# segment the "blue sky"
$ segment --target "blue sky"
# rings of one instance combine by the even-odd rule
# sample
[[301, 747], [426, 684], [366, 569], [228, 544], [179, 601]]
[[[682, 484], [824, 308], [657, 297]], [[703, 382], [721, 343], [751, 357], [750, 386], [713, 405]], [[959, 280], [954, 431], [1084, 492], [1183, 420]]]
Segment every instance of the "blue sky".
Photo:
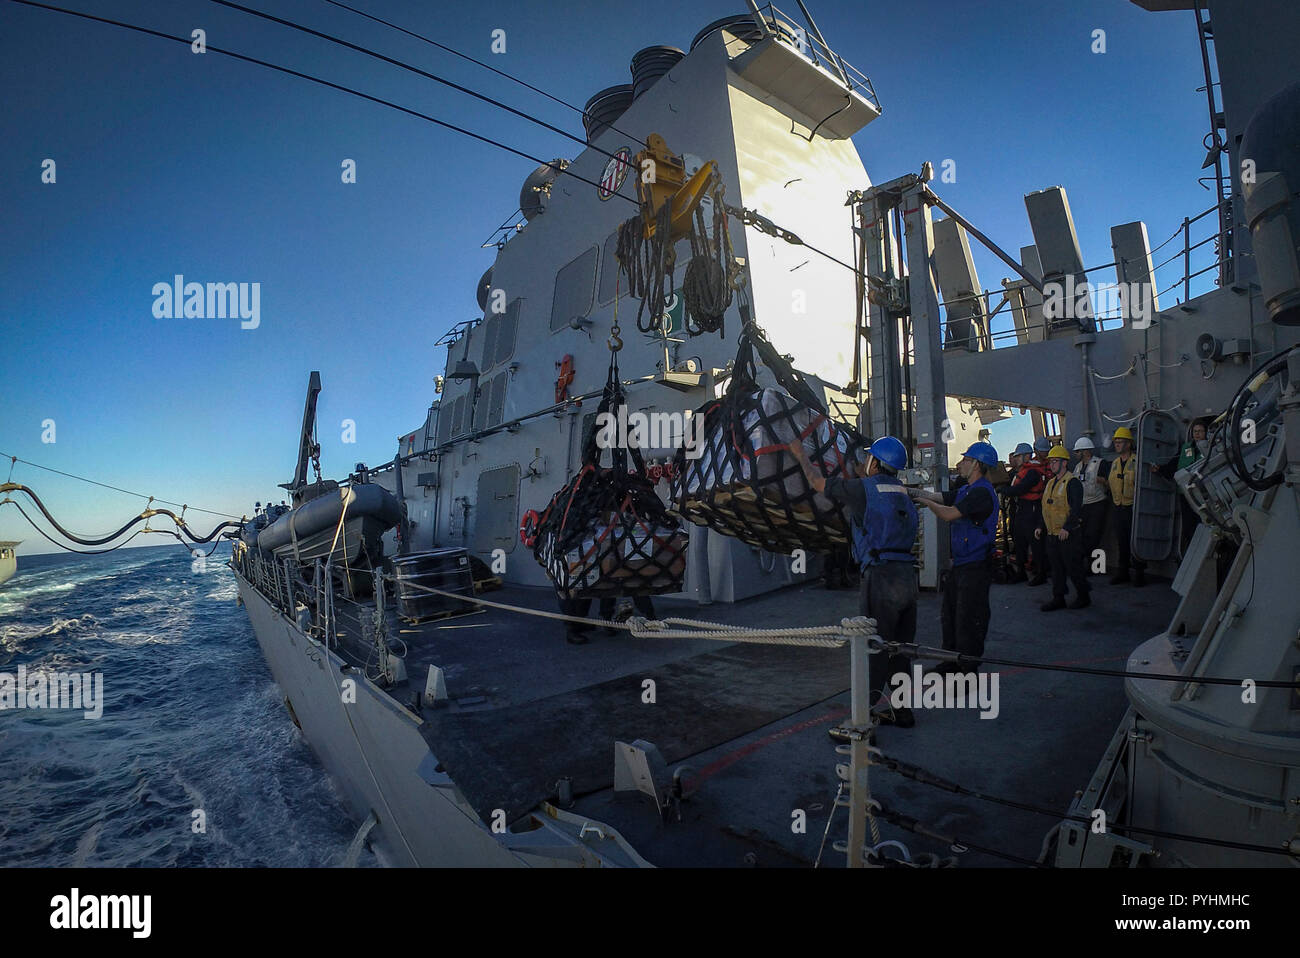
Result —
[[[374, 465], [393, 457], [397, 436], [422, 424], [444, 353], [433, 342], [454, 323], [477, 316], [473, 287], [493, 256], [479, 246], [516, 206], [519, 184], [535, 164], [394, 111], [220, 55], [196, 56], [181, 45], [5, 2], [0, 3], [0, 72], [6, 93], [0, 120], [0, 313], [6, 334], [0, 356], [0, 452], [194, 506], [240, 515], [291, 476], [307, 373], [320, 369], [324, 472], [342, 478], [358, 460]], [[1032, 241], [1021, 197], [1048, 185], [1066, 186], [1087, 264], [1110, 262], [1109, 226], [1142, 218], [1156, 244], [1213, 199], [1197, 182], [1208, 125], [1194, 22], [1189, 12], [1150, 14], [1122, 0], [1033, 4], [936, 0], [921, 7], [867, 0], [814, 0], [810, 8], [834, 49], [873, 80], [885, 113], [854, 138], [870, 176], [878, 182], [953, 158], [958, 180], [935, 184], [946, 200], [1012, 253]], [[599, 88], [627, 81], [630, 54], [652, 42], [686, 47], [700, 26], [744, 7], [730, 0], [669, 0], [653, 5], [579, 0], [560, 6], [487, 0], [443, 15], [434, 5], [394, 0], [353, 0], [355, 5], [435, 37], [580, 105]], [[318, 74], [474, 129], [541, 157], [574, 155], [579, 145], [393, 67], [211, 3], [67, 0], [66, 5], [184, 36], [202, 26], [210, 43]], [[257, 7], [418, 64], [580, 133], [579, 115], [409, 38], [316, 0], [246, 0]], [[261, 326], [245, 331], [236, 320], [154, 318], [152, 286], [179, 273], [194, 280], [261, 283]], [[13, 478], [35, 487], [67, 527], [102, 534], [139, 510], [143, 501], [17, 465]], [[0, 538], [25, 539], [23, 553], [49, 549], [9, 506], [0, 510]], [[1008, 270], [982, 250], [974, 251], [983, 286], [995, 287]], [[355, 420], [357, 444], [343, 446], [329, 423]], [[359, 164], [356, 185], [339, 183], [343, 158]], [[494, 29], [506, 30], [507, 53], [489, 52]], [[56, 161], [57, 183], [41, 184], [41, 162]], [[1106, 30], [1106, 53], [1090, 52], [1096, 29]], [[425, 345], [413, 350], [398, 334], [415, 330]], [[42, 443], [43, 421], [55, 421], [55, 443]], [[1018, 438], [995, 426], [995, 444]]]

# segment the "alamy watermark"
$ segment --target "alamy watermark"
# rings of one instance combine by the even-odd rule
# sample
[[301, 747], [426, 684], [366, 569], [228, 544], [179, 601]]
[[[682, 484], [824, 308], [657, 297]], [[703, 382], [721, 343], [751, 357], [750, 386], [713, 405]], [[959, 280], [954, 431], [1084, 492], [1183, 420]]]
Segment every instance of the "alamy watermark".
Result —
[[137, 894], [125, 895], [105, 895], [83, 894], [74, 886], [67, 895], [57, 895], [50, 899], [50, 928], [57, 930], [95, 929], [100, 930], [130, 930], [134, 938], [149, 938], [151, 933], [151, 896]]
[[950, 672], [943, 674], [936, 672], [924, 674], [921, 664], [914, 664], [911, 674], [904, 672], [895, 673], [890, 680], [889, 702], [894, 709], [980, 709], [980, 719], [995, 719], [1000, 712], [999, 695], [999, 674], [995, 672]]
[[[1092, 319], [1096, 316], [1121, 316], [1127, 318], [1135, 329], [1148, 328], [1152, 322], [1155, 296], [1152, 284], [1139, 282], [1095, 285], [1088, 282], [1076, 282], [1074, 276], [1068, 275], [1062, 280], [1043, 283], [1043, 314], [1049, 320], [1074, 319]], [[1093, 305], [1094, 296], [1098, 305], [1095, 311]]]
[[705, 417], [687, 412], [659, 413], [634, 412], [629, 414], [626, 405], [619, 405], [616, 412], [601, 412], [596, 417], [596, 444], [601, 449], [629, 448], [646, 449], [672, 449], [684, 447], [687, 459], [698, 459], [704, 452], [704, 435]]
[[157, 282], [152, 288], [154, 317], [162, 319], [181, 318], [215, 319], [240, 318], [242, 329], [256, 329], [260, 324], [260, 282], [245, 282], [211, 283], [185, 282], [183, 274], [175, 274], [172, 284]]
[[98, 720], [103, 714], [103, 674], [98, 672], [90, 673], [40, 672], [28, 673], [26, 666], [19, 665], [16, 673], [0, 672], [0, 712], [16, 709], [65, 709], [82, 710], [84, 718]]

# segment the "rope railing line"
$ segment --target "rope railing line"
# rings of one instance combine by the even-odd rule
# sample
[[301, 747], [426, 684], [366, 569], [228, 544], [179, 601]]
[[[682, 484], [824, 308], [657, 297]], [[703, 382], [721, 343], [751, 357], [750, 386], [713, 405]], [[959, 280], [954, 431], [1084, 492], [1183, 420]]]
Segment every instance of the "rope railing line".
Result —
[[[627, 631], [637, 638], [696, 639], [750, 643], [835, 648], [842, 647], [851, 635], [872, 636], [876, 635], [874, 621], [864, 617], [844, 618], [838, 625], [803, 627], [784, 629], [759, 629], [673, 617], [657, 620], [634, 616], [623, 622], [571, 615], [492, 601], [410, 582], [403, 582], [403, 587], [500, 610], [570, 623], [597, 626]], [[671, 624], [682, 628], [669, 629]]]
[[[1184, 232], [1184, 226], [1180, 224], [1170, 236], [1160, 244], [1149, 251], [1150, 254], [1154, 254], [1178, 237]], [[1193, 217], [1188, 219], [1187, 225], [1198, 221], [1206, 215], [1219, 209], [1221, 204], [1217, 203]]]
[[[960, 664], [975, 663], [1104, 676], [1185, 682], [1191, 679], [1204, 684], [1243, 685], [1246, 679], [1174, 675], [1015, 660], [970, 655], [916, 644], [891, 641], [879, 638], [874, 620], [861, 616], [846, 618], [834, 625], [773, 629], [760, 629], [674, 617], [658, 620], [633, 617], [623, 623], [546, 611], [492, 601], [409, 582], [403, 584], [428, 593], [516, 613], [575, 623], [621, 629], [640, 637], [719, 639], [723, 641], [758, 641], [781, 638], [788, 640], [788, 644], [805, 644], [800, 639], [829, 639], [835, 647], [841, 646], [852, 635], [867, 637], [871, 652], [904, 652], [920, 658], [935, 658]], [[1299, 682], [1251, 680], [1256, 687], [1300, 688]], [[688, 629], [670, 630], [669, 625], [690, 626]]]
[[1227, 258], [1219, 258], [1217, 261], [1194, 273], [1187, 274], [1181, 279], [1156, 294], [1157, 298], [1185, 283], [1191, 279], [1217, 268], [1228, 262]]
[[1195, 244], [1180, 249], [1172, 256], [1151, 268], [1153, 273], [1172, 263], [1176, 260], [1186, 257], [1187, 254], [1203, 246], [1210, 241], [1219, 239], [1218, 233], [1214, 233]]

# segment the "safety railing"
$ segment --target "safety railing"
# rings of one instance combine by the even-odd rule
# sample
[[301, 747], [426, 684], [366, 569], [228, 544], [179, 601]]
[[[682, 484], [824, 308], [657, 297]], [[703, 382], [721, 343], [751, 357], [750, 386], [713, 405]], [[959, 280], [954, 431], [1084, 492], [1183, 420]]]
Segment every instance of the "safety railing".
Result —
[[[968, 294], [938, 303], [942, 311], [941, 330], [946, 348], [965, 348], [973, 340], [978, 351], [1039, 341], [1061, 328], [1061, 321], [1043, 319], [1041, 305], [1026, 310], [1014, 305], [1006, 290], [984, 290], [977, 294]], [[1152, 276], [1155, 282], [1155, 301], [1175, 290], [1180, 294], [1175, 306], [1185, 305], [1190, 300], [1214, 289], [1221, 281], [1224, 266], [1230, 261], [1224, 254], [1218, 218], [1212, 220], [1213, 230], [1193, 243], [1193, 225], [1220, 211], [1221, 204], [1217, 204], [1193, 216], [1187, 217], [1171, 235], [1149, 252], [1152, 258], [1178, 239], [1183, 241], [1152, 266]], [[1118, 292], [1119, 278], [1110, 281], [1094, 283], [1090, 291], [1090, 304], [1095, 327], [1099, 333], [1125, 326], [1125, 309]], [[954, 325], [953, 336], [949, 336], [948, 306], [968, 306], [977, 299], [982, 307], [976, 312], [984, 318], [983, 329], [972, 326], [969, 332]], [[1087, 268], [1082, 272], [1085, 276], [1104, 270], [1115, 269], [1117, 264], [1113, 262]], [[1009, 325], [995, 324], [993, 320], [1004, 313], [1009, 317], [1014, 313], [1020, 313]], [[1212, 279], [1207, 275], [1217, 270]], [[1161, 312], [1171, 307], [1162, 305]]]
[[812, 63], [841, 80], [847, 89], [858, 94], [879, 112], [880, 103], [870, 79], [828, 47], [812, 24], [800, 25], [794, 18], [778, 9], [774, 4], [769, 3], [759, 7], [762, 18], [773, 35], [797, 51]]
[[308, 631], [330, 641], [334, 634], [334, 593], [328, 564], [318, 559], [312, 564], [310, 576], [304, 576], [302, 567], [291, 557], [278, 558], [237, 543], [232, 551], [231, 568], [250, 584], [281, 613], [297, 620], [301, 612], [300, 606], [305, 606], [311, 615]]
[[391, 650], [384, 592], [384, 576], [377, 571], [371, 573], [375, 589], [374, 601], [358, 600], [343, 594], [335, 587], [332, 563], [322, 559], [314, 560], [309, 567], [301, 566], [292, 557], [277, 558], [255, 549], [236, 545], [231, 558], [231, 567], [283, 614], [293, 619], [299, 628], [362, 669], [367, 678], [378, 680], [393, 675], [393, 659], [405, 657], [405, 642], [399, 638], [392, 641], [403, 646], [402, 652], [395, 653]]
[[522, 231], [528, 222], [521, 209], [518, 209], [504, 220], [480, 246], [484, 249], [490, 248], [503, 249], [507, 242]]

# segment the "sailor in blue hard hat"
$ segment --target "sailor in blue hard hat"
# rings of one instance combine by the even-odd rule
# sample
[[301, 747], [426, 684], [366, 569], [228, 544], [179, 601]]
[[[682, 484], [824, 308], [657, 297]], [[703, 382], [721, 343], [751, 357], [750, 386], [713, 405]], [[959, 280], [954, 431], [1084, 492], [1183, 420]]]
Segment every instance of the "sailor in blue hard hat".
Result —
[[[859, 479], [824, 478], [811, 464], [800, 440], [792, 441], [787, 448], [799, 463], [811, 487], [847, 508], [852, 518], [853, 556], [861, 568], [860, 613], [876, 620], [878, 635], [885, 640], [912, 643], [915, 638], [917, 607], [917, 578], [912, 550], [917, 537], [918, 522], [915, 508], [897, 474], [907, 466], [907, 453], [901, 441], [889, 435], [873, 441]], [[873, 702], [872, 715], [876, 723], [911, 727], [915, 720], [909, 708], [893, 708], [890, 703], [891, 677], [911, 674], [911, 660], [906, 656], [880, 653], [869, 656], [869, 685]]]
[[[995, 540], [999, 509], [997, 496], [988, 476], [988, 471], [998, 463], [997, 451], [987, 442], [976, 442], [967, 449], [956, 470], [965, 482], [954, 490], [943, 493], [914, 489], [909, 491], [913, 498], [930, 508], [938, 518], [949, 522], [952, 567], [943, 580], [942, 627], [944, 649], [972, 656], [982, 656], [990, 618], [989, 589], [992, 581]], [[966, 671], [947, 662], [936, 671]]]

